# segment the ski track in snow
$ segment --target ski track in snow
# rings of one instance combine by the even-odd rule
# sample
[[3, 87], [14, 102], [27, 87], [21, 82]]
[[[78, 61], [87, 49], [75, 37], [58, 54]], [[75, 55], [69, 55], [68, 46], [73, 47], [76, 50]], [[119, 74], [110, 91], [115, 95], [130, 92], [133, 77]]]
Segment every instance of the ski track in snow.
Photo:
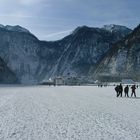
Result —
[[[0, 87], [0, 140], [140, 140], [140, 98], [116, 98], [115, 96], [114, 87], [107, 87], [101, 88], [89, 86], [73, 87], [62, 87], [33, 86], [31, 87]], [[140, 94], [139, 88], [137, 91], [137, 95]]]

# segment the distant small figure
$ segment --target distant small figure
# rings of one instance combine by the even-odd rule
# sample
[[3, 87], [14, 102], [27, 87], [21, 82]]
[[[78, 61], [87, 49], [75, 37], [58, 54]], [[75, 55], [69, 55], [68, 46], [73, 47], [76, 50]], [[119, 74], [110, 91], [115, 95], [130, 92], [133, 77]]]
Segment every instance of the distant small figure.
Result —
[[117, 92], [116, 97], [118, 97], [119, 91], [119, 87], [118, 84], [115, 88], [116, 94]]
[[124, 89], [125, 97], [129, 97], [128, 93], [129, 91], [129, 86], [127, 85]]
[[138, 84], [137, 87], [138, 89]]
[[118, 89], [119, 91], [117, 98], [118, 97], [120, 97], [118, 96], [122, 97], [123, 89], [123, 88], [122, 84], [120, 84]]
[[135, 93], [136, 87], [135, 85], [132, 85], [131, 90], [132, 88], [131, 98], [134, 94], [134, 97], [136, 97], [136, 91]]

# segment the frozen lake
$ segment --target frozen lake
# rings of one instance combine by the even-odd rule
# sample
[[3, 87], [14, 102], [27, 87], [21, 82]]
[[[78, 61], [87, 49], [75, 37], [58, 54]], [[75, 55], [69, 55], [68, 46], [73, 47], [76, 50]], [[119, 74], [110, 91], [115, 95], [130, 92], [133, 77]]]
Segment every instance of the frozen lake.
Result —
[[[4, 87], [0, 87], [0, 140], [140, 140], [140, 98], [116, 98], [116, 94], [114, 91], [114, 87], [105, 87], [101, 88], [89, 86], [71, 87], [49, 87], [45, 86], [11, 87], [6, 87], [2, 86]], [[137, 96], [140, 96], [140, 89], [137, 89]]]

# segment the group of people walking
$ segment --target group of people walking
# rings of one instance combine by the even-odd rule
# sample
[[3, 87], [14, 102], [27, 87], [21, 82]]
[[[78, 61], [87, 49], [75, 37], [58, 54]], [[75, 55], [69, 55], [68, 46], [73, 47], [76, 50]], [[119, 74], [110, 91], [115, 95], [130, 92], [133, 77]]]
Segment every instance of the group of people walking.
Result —
[[[119, 86], [118, 84], [115, 88], [115, 90], [117, 94], [116, 96], [118, 97], [122, 97], [123, 91], [124, 90], [125, 95], [125, 97], [129, 97], [129, 87], [128, 85], [124, 87], [124, 88], [123, 90], [123, 87], [121, 83]], [[137, 89], [136, 85], [132, 85], [130, 88], [131, 88], [131, 97], [133, 97], [133, 94], [135, 98], [136, 96], [136, 87]]]

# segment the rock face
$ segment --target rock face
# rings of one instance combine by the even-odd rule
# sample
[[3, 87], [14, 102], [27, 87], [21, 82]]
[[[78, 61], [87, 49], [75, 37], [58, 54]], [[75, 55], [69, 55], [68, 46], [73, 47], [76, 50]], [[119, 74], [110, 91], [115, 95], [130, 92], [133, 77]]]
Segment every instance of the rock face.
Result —
[[0, 84], [14, 84], [12, 83], [16, 84], [14, 83], [19, 83], [19, 82], [16, 76], [7, 66], [4, 61], [0, 58]]
[[117, 81], [115, 80], [120, 81], [120, 79], [126, 78], [128, 79], [132, 79], [136, 81], [140, 81], [140, 24], [138, 27], [134, 29], [134, 31], [121, 41], [120, 41], [117, 43], [112, 47], [104, 58], [100, 63], [96, 70], [94, 74], [95, 79], [99, 79], [103, 81], [113, 81], [111, 80]]
[[125, 36], [131, 32], [131, 30], [125, 27], [114, 25], [109, 25], [102, 28], [92, 28], [84, 26], [80, 27], [73, 31], [73, 33], [66, 37], [61, 40], [52, 42], [42, 41], [39, 40], [26, 29], [19, 26], [6, 26], [0, 25], [0, 57], [4, 60], [7, 65], [16, 75], [21, 83], [26, 83], [34, 84], [39, 82], [45, 79], [56, 76], [68, 76], [66, 75], [73, 76], [71, 75], [78, 76], [91, 76], [97, 65], [100, 60], [111, 47], [113, 43], [114, 43], [121, 39]]
[[22, 83], [33, 83], [37, 82], [36, 75], [36, 71], [38, 67], [39, 59], [37, 53], [39, 46], [39, 40], [34, 36], [28, 32], [22, 31], [16, 31], [20, 29], [18, 28], [13, 27], [15, 28], [9, 30], [9, 26], [8, 29], [4, 28], [0, 28], [0, 56], [6, 63], [9, 68], [14, 72], [21, 82]]

